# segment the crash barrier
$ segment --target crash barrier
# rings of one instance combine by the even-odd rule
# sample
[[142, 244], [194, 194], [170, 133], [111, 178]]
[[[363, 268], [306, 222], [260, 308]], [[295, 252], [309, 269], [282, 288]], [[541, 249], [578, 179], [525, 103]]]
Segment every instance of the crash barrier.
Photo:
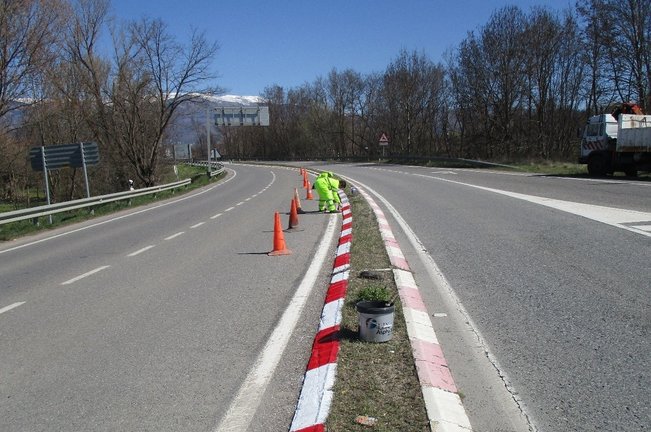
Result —
[[[216, 162], [212, 162], [211, 160], [210, 165], [211, 170], [207, 172], [210, 178], [211, 178], [222, 173], [224, 170], [223, 164]], [[204, 167], [208, 167], [208, 162], [204, 161], [200, 161], [202, 162], [193, 162], [191, 163], [189, 162], [185, 164], [191, 166]]]
[[152, 194], [163, 191], [177, 188], [187, 186], [192, 182], [190, 178], [179, 181], [151, 187], [121, 192], [59, 203], [29, 208], [8, 212], [0, 213], [0, 225], [19, 221], [26, 220], [68, 211], [95, 206], [101, 204], [122, 200], [129, 199], [140, 196]]

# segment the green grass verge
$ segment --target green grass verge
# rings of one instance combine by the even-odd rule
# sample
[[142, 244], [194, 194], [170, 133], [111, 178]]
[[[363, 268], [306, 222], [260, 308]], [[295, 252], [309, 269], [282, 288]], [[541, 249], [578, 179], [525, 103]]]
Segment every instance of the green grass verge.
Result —
[[[99, 205], [82, 209], [59, 213], [52, 216], [52, 225], [47, 216], [38, 218], [37, 224], [29, 220], [0, 225], [0, 241], [8, 241], [23, 236], [36, 233], [40, 231], [52, 229], [120, 211], [126, 209], [144, 205], [157, 201], [168, 199], [180, 193], [184, 193], [204, 186], [209, 183], [218, 181], [224, 174], [208, 179], [205, 168], [179, 165], [179, 179], [191, 178], [192, 182], [189, 186], [179, 189], [159, 192], [152, 194]], [[162, 183], [170, 183], [177, 180], [171, 168], [163, 177]], [[14, 210], [13, 206], [5, 211]]]
[[[395, 302], [394, 331], [391, 341], [381, 343], [362, 342], [358, 337], [358, 314], [355, 308], [356, 301], [362, 294], [394, 297], [397, 291], [391, 271], [385, 271], [391, 267], [380, 235], [376, 219], [371, 209], [361, 196], [350, 197], [353, 220], [353, 239], [351, 249], [351, 264], [349, 284], [342, 315], [341, 340], [333, 402], [327, 422], [328, 432], [347, 431], [362, 431], [371, 429], [375, 431], [430, 431], [424, 403], [399, 299]], [[355, 422], [357, 416], [367, 416], [377, 418], [376, 424], [370, 428]], [[378, 270], [373, 273], [381, 279], [371, 279], [360, 277], [360, 273], [369, 270]]]

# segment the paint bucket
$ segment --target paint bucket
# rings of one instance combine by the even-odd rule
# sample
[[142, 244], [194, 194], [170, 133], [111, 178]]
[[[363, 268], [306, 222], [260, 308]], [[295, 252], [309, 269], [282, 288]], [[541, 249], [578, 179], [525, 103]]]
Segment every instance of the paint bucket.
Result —
[[392, 338], [393, 332], [394, 311], [395, 309], [394, 305], [388, 305], [383, 301], [361, 301], [356, 303], [356, 308], [359, 315], [359, 335], [361, 339], [367, 342], [384, 342], [388, 341]]

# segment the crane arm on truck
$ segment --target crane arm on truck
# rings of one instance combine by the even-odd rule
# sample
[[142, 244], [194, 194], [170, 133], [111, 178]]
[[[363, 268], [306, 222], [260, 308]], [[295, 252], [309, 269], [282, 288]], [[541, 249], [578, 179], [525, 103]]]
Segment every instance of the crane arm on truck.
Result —
[[632, 102], [625, 102], [613, 110], [611, 114], [617, 121], [620, 114], [627, 114], [644, 115], [643, 109], [636, 104]]

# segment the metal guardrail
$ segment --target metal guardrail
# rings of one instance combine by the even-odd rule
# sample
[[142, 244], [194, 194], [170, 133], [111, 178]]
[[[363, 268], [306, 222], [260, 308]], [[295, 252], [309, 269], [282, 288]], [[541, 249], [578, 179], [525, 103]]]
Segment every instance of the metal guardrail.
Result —
[[[216, 162], [210, 161], [211, 169], [215, 168], [214, 172], [213, 170], [208, 171], [208, 174], [210, 178], [211, 178], [222, 173], [224, 170], [223, 164]], [[201, 162], [186, 163], [186, 164], [191, 166], [208, 167], [208, 162], [206, 161], [199, 161]]]
[[167, 184], [134, 190], [121, 192], [59, 203], [7, 212], [0, 213], [0, 225], [54, 214], [102, 204], [141, 196], [189, 185], [191, 182], [190, 178]]

